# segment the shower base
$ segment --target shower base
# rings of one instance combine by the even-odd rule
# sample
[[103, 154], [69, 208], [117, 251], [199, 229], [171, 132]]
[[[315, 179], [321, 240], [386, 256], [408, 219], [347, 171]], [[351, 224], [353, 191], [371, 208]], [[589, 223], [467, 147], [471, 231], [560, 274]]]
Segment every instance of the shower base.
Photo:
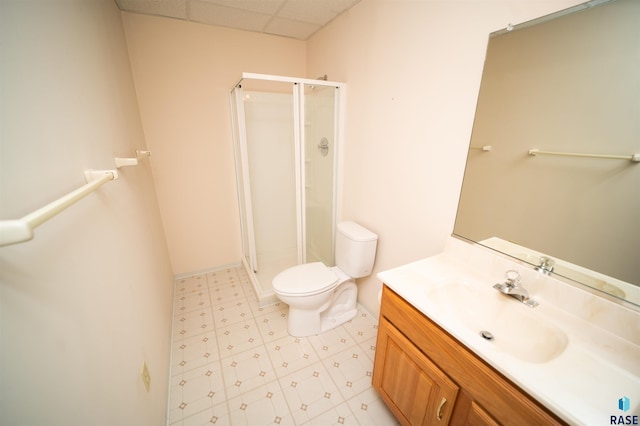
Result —
[[272, 283], [274, 277], [279, 273], [288, 268], [298, 264], [297, 258], [297, 254], [292, 253], [290, 254], [281, 254], [277, 256], [269, 255], [258, 255], [258, 262], [259, 268], [258, 272], [253, 272], [246, 261], [243, 257], [242, 263], [243, 267], [247, 273], [257, 298], [260, 306], [265, 306], [276, 303], [279, 301], [273, 290]]

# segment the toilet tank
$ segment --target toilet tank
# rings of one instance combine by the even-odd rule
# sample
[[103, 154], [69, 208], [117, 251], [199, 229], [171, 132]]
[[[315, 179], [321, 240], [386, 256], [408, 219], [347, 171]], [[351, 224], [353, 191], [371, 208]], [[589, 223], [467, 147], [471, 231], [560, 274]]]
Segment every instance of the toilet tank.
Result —
[[355, 222], [340, 222], [337, 226], [335, 251], [336, 265], [344, 272], [351, 277], [356, 278], [364, 277], [371, 274], [375, 258], [378, 236]]

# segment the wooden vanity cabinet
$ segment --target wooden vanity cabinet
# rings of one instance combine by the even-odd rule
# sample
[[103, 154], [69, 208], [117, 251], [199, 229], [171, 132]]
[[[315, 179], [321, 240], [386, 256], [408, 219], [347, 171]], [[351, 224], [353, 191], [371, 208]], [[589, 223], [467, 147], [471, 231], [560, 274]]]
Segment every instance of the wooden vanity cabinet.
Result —
[[447, 424], [451, 415], [451, 409], [458, 393], [459, 389], [455, 383], [424, 355], [401, 333], [386, 319], [382, 319], [379, 324], [376, 350], [381, 356], [376, 355], [376, 362], [373, 379], [374, 387], [382, 396], [386, 403], [404, 424], [419, 425], [436, 424], [435, 420]]
[[499, 373], [390, 289], [384, 285], [373, 375], [373, 386], [400, 422], [404, 425], [544, 425], [560, 425], [564, 423], [556, 416]]

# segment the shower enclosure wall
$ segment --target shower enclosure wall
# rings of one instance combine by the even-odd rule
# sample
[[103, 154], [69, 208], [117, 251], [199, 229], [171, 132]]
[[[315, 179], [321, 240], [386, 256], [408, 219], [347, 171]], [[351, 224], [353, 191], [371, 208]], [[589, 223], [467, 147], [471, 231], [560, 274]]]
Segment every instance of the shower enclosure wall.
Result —
[[247, 271], [261, 306], [278, 301], [272, 289], [272, 280], [281, 271], [297, 264], [320, 261], [331, 267], [334, 263], [334, 248], [335, 228], [338, 212], [338, 196], [339, 144], [342, 134], [342, 120], [340, 114], [344, 100], [345, 87], [343, 83], [244, 73], [241, 80], [231, 91], [231, 100], [237, 179], [243, 243], [243, 266]]

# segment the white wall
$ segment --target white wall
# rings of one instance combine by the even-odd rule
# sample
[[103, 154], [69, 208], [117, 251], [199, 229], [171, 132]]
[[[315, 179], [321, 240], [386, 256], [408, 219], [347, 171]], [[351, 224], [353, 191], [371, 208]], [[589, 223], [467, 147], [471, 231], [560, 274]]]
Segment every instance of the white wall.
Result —
[[174, 273], [182, 274], [237, 262], [241, 259], [241, 242], [229, 104], [229, 92], [245, 72], [298, 76], [305, 75], [306, 47], [302, 41], [159, 17], [122, 13], [142, 120], [149, 147], [153, 152], [154, 176]]
[[[37, 229], [33, 241], [0, 249], [0, 425], [159, 425], [165, 423], [172, 310], [172, 275], [148, 160], [136, 168], [121, 169], [121, 179], [109, 183]], [[119, 11], [112, 0], [1, 0], [0, 5], [1, 75], [0, 120], [0, 217], [7, 220], [20, 217], [84, 184], [83, 169], [113, 169], [113, 156], [130, 156], [145, 146]], [[143, 361], [147, 362], [151, 375], [151, 390], [147, 394], [139, 374]]]
[[328, 74], [329, 80], [348, 82], [343, 203], [343, 219], [353, 220], [379, 234], [378, 252], [374, 272], [370, 277], [359, 280], [359, 301], [372, 313], [378, 313], [377, 294], [382, 284], [375, 278], [375, 273], [441, 252], [453, 227], [489, 33], [512, 23], [519, 23], [583, 2], [579, 0], [465, 0], [453, 1], [421, 0], [364, 0], [310, 39], [307, 48], [307, 76]]

